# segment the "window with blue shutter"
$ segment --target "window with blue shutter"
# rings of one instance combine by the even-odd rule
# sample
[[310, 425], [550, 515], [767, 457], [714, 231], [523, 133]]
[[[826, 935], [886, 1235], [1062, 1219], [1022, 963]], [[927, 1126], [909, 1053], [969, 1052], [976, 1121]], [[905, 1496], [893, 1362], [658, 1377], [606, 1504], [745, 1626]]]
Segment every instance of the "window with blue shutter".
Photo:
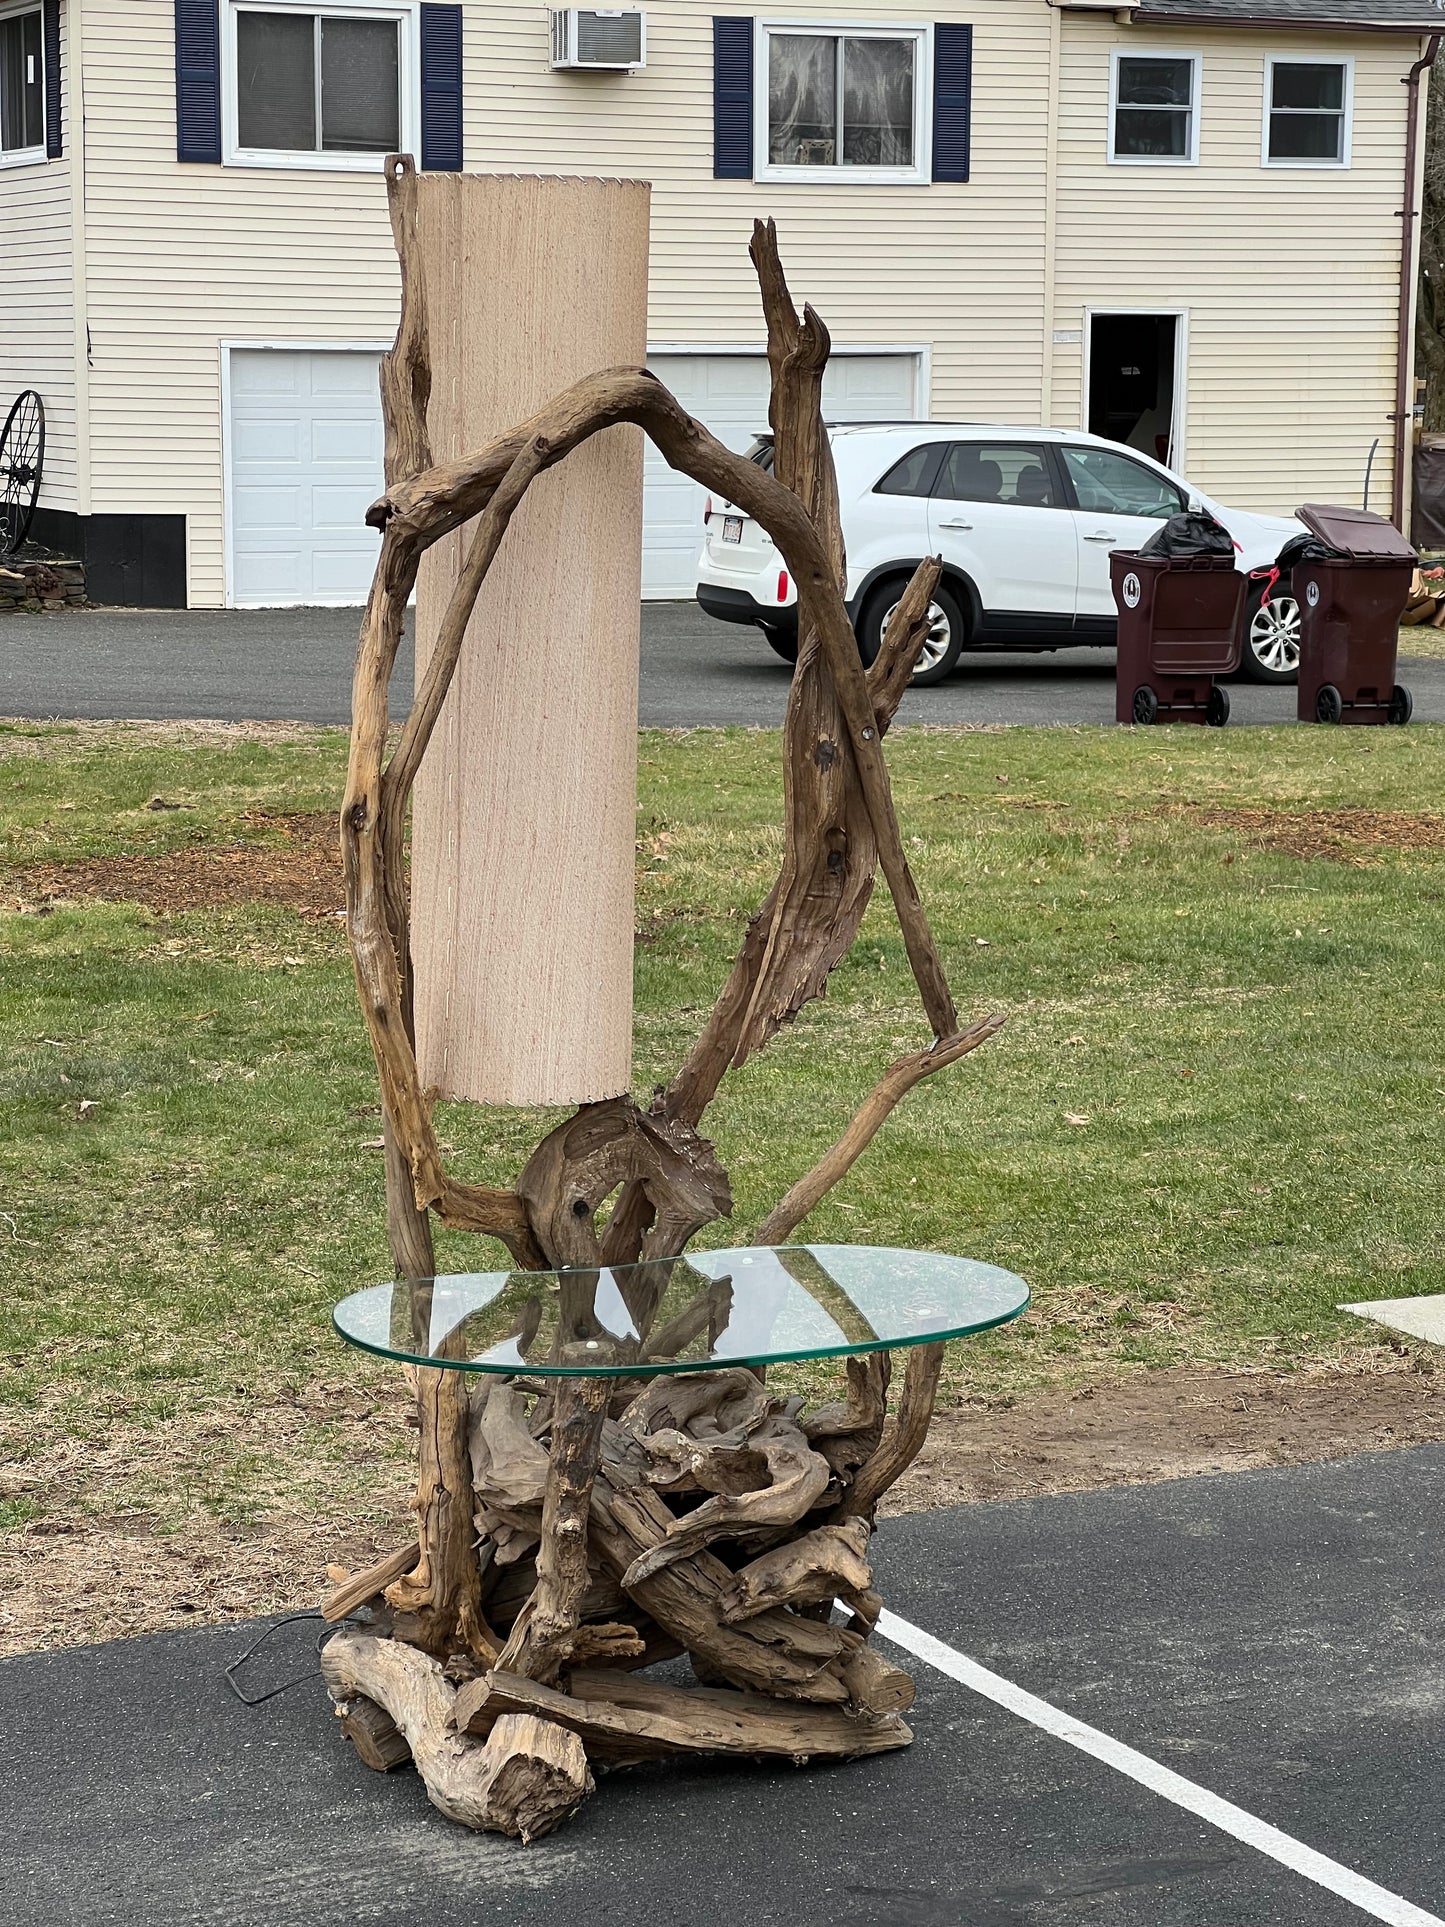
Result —
[[714, 17], [714, 174], [715, 178], [752, 179], [753, 169], [754, 20], [747, 17]]
[[971, 139], [972, 25], [941, 22], [934, 27], [934, 68], [932, 157], [932, 177], [935, 182], [967, 182], [970, 177]]
[[60, 36], [60, 0], [43, 0], [42, 15], [46, 150], [48, 158], [60, 158], [63, 153]]
[[220, 43], [220, 0], [175, 0], [175, 59], [177, 110], [177, 158], [183, 162], [219, 164], [221, 160]]
[[463, 34], [461, 5], [428, 3], [421, 6], [421, 164], [424, 170], [461, 171], [463, 165], [462, 60]]

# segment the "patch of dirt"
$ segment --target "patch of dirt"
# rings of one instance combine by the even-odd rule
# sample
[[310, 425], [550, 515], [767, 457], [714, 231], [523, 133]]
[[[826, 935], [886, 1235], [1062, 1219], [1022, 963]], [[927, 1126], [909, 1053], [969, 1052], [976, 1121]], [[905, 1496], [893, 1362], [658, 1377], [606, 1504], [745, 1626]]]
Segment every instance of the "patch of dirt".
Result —
[[1321, 1372], [1283, 1374], [1173, 1368], [1118, 1381], [1030, 1395], [1006, 1407], [969, 1405], [938, 1414], [921, 1457], [888, 1496], [884, 1510], [897, 1512], [1159, 1481], [1268, 1466], [1318, 1462], [1445, 1439], [1445, 1389], [1437, 1389], [1428, 1352], [1391, 1358], [1385, 1370], [1367, 1373]]
[[1445, 852], [1445, 815], [1422, 812], [1383, 811], [1351, 807], [1328, 810], [1290, 810], [1265, 807], [1219, 807], [1194, 804], [1168, 804], [1151, 814], [1185, 818], [1198, 826], [1235, 831], [1244, 842], [1304, 860], [1323, 858], [1360, 864], [1384, 854]]
[[[330, 1589], [328, 1563], [359, 1571], [392, 1552], [412, 1533], [414, 1405], [400, 1373], [375, 1373], [368, 1380], [313, 1381], [296, 1395], [261, 1406], [192, 1410], [163, 1421], [110, 1420], [83, 1439], [56, 1413], [43, 1408], [0, 1429], [0, 1500], [36, 1507], [38, 1515], [0, 1535], [0, 1656], [315, 1607]], [[227, 1509], [259, 1490], [266, 1501], [243, 1524], [226, 1518]]]
[[[251, 833], [227, 844], [197, 846], [153, 854], [132, 854], [70, 862], [25, 865], [12, 873], [11, 884], [31, 905], [86, 900], [134, 902], [161, 913], [225, 907], [238, 904], [270, 904], [317, 916], [335, 916], [345, 909], [336, 817], [329, 814], [268, 815], [258, 812], [243, 819]], [[252, 840], [257, 833], [281, 839], [277, 842]]]
[[[296, 1399], [240, 1414], [209, 1411], [150, 1427], [114, 1424], [97, 1443], [61, 1437], [19, 1463], [2, 1496], [36, 1495], [42, 1515], [0, 1536], [0, 1654], [66, 1647], [134, 1634], [313, 1608], [329, 1589], [328, 1562], [359, 1570], [392, 1552], [411, 1531], [410, 1484], [404, 1456], [409, 1400], [401, 1382], [367, 1388], [345, 1382], [307, 1387]], [[1445, 1395], [1428, 1372], [1430, 1354], [1406, 1352], [1367, 1372], [1251, 1373], [1180, 1368], [940, 1412], [922, 1456], [889, 1497], [885, 1510], [894, 1513], [1310, 1462], [1445, 1440]], [[167, 1530], [145, 1508], [137, 1469], [158, 1463], [204, 1481], [215, 1462], [244, 1445], [285, 1470], [287, 1488], [253, 1526], [224, 1525], [201, 1507]]]

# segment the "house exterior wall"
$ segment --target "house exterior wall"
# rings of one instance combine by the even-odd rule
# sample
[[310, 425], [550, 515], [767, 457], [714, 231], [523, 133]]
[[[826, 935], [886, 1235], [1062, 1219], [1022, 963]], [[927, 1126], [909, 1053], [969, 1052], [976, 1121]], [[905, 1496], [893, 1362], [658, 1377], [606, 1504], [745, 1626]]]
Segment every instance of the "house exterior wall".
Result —
[[0, 295], [0, 427], [17, 393], [31, 387], [41, 395], [46, 414], [46, 453], [39, 502], [42, 509], [74, 512], [79, 505], [77, 442], [77, 357], [72, 206], [72, 130], [69, 29], [71, 8], [61, 8], [63, 158], [0, 167], [0, 262], [3, 266], [3, 291]]
[[[761, 347], [763, 326], [745, 248], [754, 216], [775, 216], [795, 293], [818, 306], [839, 346], [923, 349], [933, 416], [1083, 425], [1085, 310], [1138, 307], [1188, 310], [1186, 467], [1200, 487], [1238, 506], [1285, 512], [1307, 497], [1358, 501], [1368, 447], [1380, 435], [1375, 503], [1387, 502], [1405, 136], [1404, 74], [1418, 47], [1412, 37], [1123, 28], [1109, 15], [1062, 12], [1040, 0], [979, 0], [914, 9], [883, 0], [851, 13], [826, 0], [796, 0], [760, 17], [825, 23], [967, 21], [975, 27], [971, 180], [966, 184], [784, 183], [713, 179], [712, 12], [674, 0], [648, 8], [648, 67], [632, 76], [550, 71], [547, 10], [533, 0], [468, 0], [465, 39], [466, 167], [642, 176], [654, 182], [649, 337], [655, 347]], [[399, 288], [379, 172], [200, 166], [176, 161], [173, 0], [84, 0], [85, 206], [78, 321], [72, 272], [72, 134], [63, 160], [0, 172], [8, 296], [0, 334], [0, 381], [42, 388], [52, 424], [44, 502], [100, 516], [185, 515], [190, 603], [213, 607], [225, 599], [222, 343], [384, 344], [394, 331]], [[1200, 165], [1192, 169], [1107, 164], [1110, 48], [1200, 51], [1204, 58]], [[1353, 165], [1347, 170], [1266, 170], [1259, 162], [1266, 57], [1347, 53], [1354, 61]], [[76, 464], [76, 380], [88, 386], [88, 460]], [[67, 120], [72, 61], [64, 49]]]
[[[1121, 29], [1110, 16], [1064, 15], [1060, 68], [1053, 332], [1079, 338], [1053, 344], [1053, 417], [1056, 426], [1085, 425], [1084, 352], [1089, 308], [1188, 310], [1186, 467], [1197, 487], [1232, 506], [1290, 514], [1306, 499], [1359, 503], [1371, 444], [1379, 436], [1370, 504], [1389, 513], [1405, 155], [1408, 105], [1401, 82], [1418, 48], [1405, 36]], [[1202, 55], [1200, 150], [1197, 167], [1110, 165], [1108, 117], [1110, 50]], [[1350, 167], [1314, 169], [1261, 166], [1265, 63], [1270, 57], [1354, 59], [1353, 147]]]
[[[633, 76], [551, 72], [546, 8], [507, 0], [466, 12], [465, 162], [469, 170], [553, 171], [645, 177], [654, 183], [649, 339], [655, 344], [762, 345], [764, 332], [746, 247], [755, 214], [777, 217], [794, 291], [818, 305], [839, 344], [931, 347], [933, 412], [1038, 416], [1043, 346], [1044, 140], [1051, 10], [1039, 0], [972, 0], [968, 6], [869, 4], [869, 21], [965, 19], [975, 22], [974, 178], [967, 186], [781, 185], [712, 179], [712, 13], [684, 3], [649, 7], [647, 69]], [[221, 341], [388, 341], [395, 327], [399, 288], [380, 179], [369, 173], [192, 166], [175, 161], [172, 0], [87, 0], [88, 126], [87, 266], [93, 352], [91, 469], [94, 512], [188, 512], [189, 600], [203, 607], [224, 601]], [[786, 18], [839, 19], [837, 6], [796, 0]]]
[[389, 341], [395, 330], [400, 288], [380, 174], [236, 168], [180, 164], [177, 159], [172, 0], [86, 0], [87, 126], [86, 264], [92, 352], [90, 466], [93, 513], [186, 513], [190, 605], [218, 606], [225, 600], [221, 363], [222, 341]]

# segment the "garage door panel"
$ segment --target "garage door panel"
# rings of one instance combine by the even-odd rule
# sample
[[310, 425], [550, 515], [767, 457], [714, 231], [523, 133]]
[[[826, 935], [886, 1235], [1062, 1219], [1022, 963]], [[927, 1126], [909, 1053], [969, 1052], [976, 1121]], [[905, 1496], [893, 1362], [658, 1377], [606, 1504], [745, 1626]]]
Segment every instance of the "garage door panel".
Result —
[[316, 485], [310, 490], [311, 524], [314, 531], [329, 534], [346, 533], [352, 537], [351, 545], [357, 552], [371, 554], [374, 563], [377, 544], [365, 527], [365, 512], [376, 496], [361, 487]]
[[366, 509], [383, 492], [383, 435], [378, 380], [378, 355], [370, 350], [233, 350], [231, 361], [231, 599], [238, 604], [361, 604], [366, 600], [377, 555], [376, 537], [364, 524]]
[[313, 421], [311, 425], [310, 448], [312, 463], [330, 468], [343, 467], [355, 469], [360, 465], [369, 468], [381, 461], [381, 439], [369, 422], [335, 418], [329, 411], [326, 419]]
[[[684, 406], [734, 452], [743, 453], [767, 426], [770, 377], [765, 355], [708, 353], [654, 355], [648, 364]], [[702, 519], [706, 496], [702, 488], [669, 468], [649, 445], [645, 466], [643, 594], [651, 599], [690, 598], [694, 591], [697, 561], [705, 533]], [[916, 414], [919, 397], [918, 356], [905, 353], [836, 354], [826, 371], [823, 396], [825, 413], [836, 419], [910, 419]]]
[[380, 403], [378, 357], [374, 354], [329, 351], [310, 356], [310, 392], [317, 397], [344, 395], [376, 403], [379, 415]]

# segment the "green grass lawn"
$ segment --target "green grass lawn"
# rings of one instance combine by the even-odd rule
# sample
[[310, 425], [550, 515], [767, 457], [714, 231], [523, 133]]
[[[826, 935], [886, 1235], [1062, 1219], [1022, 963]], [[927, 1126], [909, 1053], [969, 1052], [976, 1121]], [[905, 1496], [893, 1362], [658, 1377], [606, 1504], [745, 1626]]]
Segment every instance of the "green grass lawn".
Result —
[[[1445, 730], [902, 731], [888, 743], [904, 834], [963, 1014], [1003, 1009], [1009, 1025], [983, 1052], [917, 1090], [800, 1236], [954, 1249], [1017, 1268], [1035, 1287], [1035, 1308], [1020, 1325], [952, 1351], [949, 1391], [996, 1395], [1191, 1360], [1291, 1367], [1361, 1362], [1380, 1334], [1333, 1311], [1337, 1301], [1445, 1289], [1440, 1215], [1445, 852]], [[77, 1505], [140, 1510], [165, 1529], [201, 1513], [236, 1527], [350, 1488], [356, 1415], [375, 1403], [396, 1421], [378, 1431], [381, 1458], [402, 1465], [399, 1372], [344, 1350], [328, 1328], [334, 1299], [387, 1273], [374, 1075], [337, 920], [249, 904], [168, 914], [125, 902], [44, 903], [26, 866], [282, 838], [269, 816], [335, 808], [346, 754], [340, 732], [13, 726], [0, 730], [0, 1255], [0, 1452], [41, 1467], [107, 1445], [105, 1492], [73, 1491]], [[678, 1064], [774, 871], [778, 853], [779, 737], [737, 730], [644, 735], [639, 813], [636, 1088], [643, 1093]], [[881, 888], [859, 941], [822, 1002], [726, 1084], [707, 1121], [736, 1189], [736, 1214], [704, 1241], [742, 1243], [789, 1182], [824, 1150], [888, 1060], [927, 1036], [890, 907]], [[443, 1106], [438, 1127], [464, 1176], [507, 1183], [553, 1115]], [[44, 1514], [47, 1488], [22, 1477], [0, 1501], [0, 1525]], [[498, 1261], [500, 1248], [443, 1232], [438, 1263], [456, 1269]]]

